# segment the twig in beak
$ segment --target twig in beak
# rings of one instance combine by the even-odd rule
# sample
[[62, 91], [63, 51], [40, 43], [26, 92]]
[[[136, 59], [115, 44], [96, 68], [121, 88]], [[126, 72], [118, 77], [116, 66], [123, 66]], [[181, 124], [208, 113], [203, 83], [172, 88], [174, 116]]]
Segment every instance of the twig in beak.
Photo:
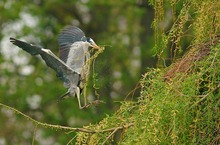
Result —
[[90, 46], [96, 49], [101, 49], [96, 43], [92, 43], [91, 45], [90, 43]]

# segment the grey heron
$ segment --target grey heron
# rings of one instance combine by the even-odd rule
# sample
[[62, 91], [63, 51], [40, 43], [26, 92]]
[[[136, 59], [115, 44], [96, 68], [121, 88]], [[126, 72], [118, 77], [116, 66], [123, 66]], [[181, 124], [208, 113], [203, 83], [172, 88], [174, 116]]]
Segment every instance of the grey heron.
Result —
[[74, 26], [66, 26], [61, 32], [58, 36], [58, 40], [59, 48], [60, 58], [56, 56], [53, 52], [48, 49], [45, 49], [41, 47], [18, 40], [14, 38], [10, 38], [10, 42], [11, 42], [15, 45], [21, 48], [32, 55], [40, 55], [49, 67], [56, 71], [57, 77], [63, 81], [66, 88], [68, 88], [68, 91], [63, 95], [58, 99], [60, 99], [64, 98], [68, 96], [76, 96], [78, 100], [78, 104], [80, 109], [83, 109], [86, 104], [85, 100], [84, 102], [85, 104], [82, 108], [80, 100], [80, 95], [83, 89], [86, 82], [86, 78], [89, 72], [89, 66], [88, 62], [90, 58], [90, 54], [88, 48], [91, 47], [96, 49], [100, 49], [100, 47], [90, 38], [85, 36], [84, 32], [79, 28]]

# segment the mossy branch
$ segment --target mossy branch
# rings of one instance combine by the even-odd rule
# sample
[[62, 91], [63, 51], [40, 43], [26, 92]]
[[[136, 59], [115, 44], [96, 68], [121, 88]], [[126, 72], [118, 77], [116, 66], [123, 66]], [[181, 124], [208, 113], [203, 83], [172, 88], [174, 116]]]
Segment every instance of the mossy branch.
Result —
[[31, 121], [35, 124], [39, 126], [52, 128], [57, 129], [69, 130], [74, 131], [79, 131], [89, 133], [93, 133], [94, 131], [89, 129], [81, 128], [75, 128], [66, 126], [56, 125], [46, 123], [40, 122], [27, 115], [16, 109], [7, 105], [0, 103], [0, 107], [1, 106], [10, 110], [14, 111], [16, 113], [21, 115], [26, 118], [26, 119]]
[[47, 128], [45, 127], [57, 129], [70, 130], [70, 132], [79, 131], [77, 132], [92, 133], [97, 133], [110, 132], [112, 131], [121, 129], [130, 127], [131, 126], [135, 124], [131, 123], [125, 124], [124, 125], [111, 128], [100, 130], [94, 130], [83, 128], [76, 128], [67, 126], [57, 125], [50, 124], [46, 123], [40, 122], [27, 115], [16, 109], [7, 105], [0, 103], [0, 107], [1, 106], [5, 108], [13, 111], [18, 114], [23, 116], [24, 117], [28, 120], [32, 121], [37, 126], [41, 126]]

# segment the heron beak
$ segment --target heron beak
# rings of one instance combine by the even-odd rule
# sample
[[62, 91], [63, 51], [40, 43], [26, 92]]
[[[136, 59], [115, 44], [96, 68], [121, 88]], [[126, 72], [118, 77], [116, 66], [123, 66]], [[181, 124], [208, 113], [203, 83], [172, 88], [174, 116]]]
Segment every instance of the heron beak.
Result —
[[95, 43], [90, 44], [91, 47], [97, 49], [102, 49]]

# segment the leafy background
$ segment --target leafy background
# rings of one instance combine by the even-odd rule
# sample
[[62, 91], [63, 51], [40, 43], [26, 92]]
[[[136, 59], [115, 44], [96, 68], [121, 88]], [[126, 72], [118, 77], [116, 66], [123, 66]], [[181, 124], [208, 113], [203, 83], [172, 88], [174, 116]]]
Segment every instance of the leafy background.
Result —
[[[160, 97], [170, 92], [159, 76], [164, 75], [160, 71], [148, 69], [153, 67], [162, 68], [168, 66], [174, 61], [182, 56], [188, 49], [190, 45], [193, 46], [210, 40], [212, 36], [219, 33], [219, 2], [210, 0], [206, 1], [196, 0], [190, 1], [186, 0], [158, 1], [151, 0], [147, 1], [143, 0], [106, 1], [98, 0], [74, 0], [70, 1], [56, 0], [23, 0], [19, 1], [9, 0], [1, 0], [0, 3], [0, 33], [0, 103], [8, 105], [41, 122], [74, 127], [80, 127], [87, 126], [95, 129], [99, 129], [105, 126], [109, 127], [122, 121], [131, 121], [138, 120], [142, 122], [136, 122], [135, 128], [142, 130], [128, 130], [129, 134], [125, 138], [124, 142], [131, 143], [146, 142], [146, 135], [144, 127], [155, 131], [147, 135], [151, 137], [149, 142], [158, 144], [161, 139], [157, 137], [160, 136], [166, 138], [156, 131], [162, 125], [156, 123], [160, 122], [161, 117], [168, 112], [172, 114], [171, 118], [168, 118], [161, 122], [169, 122], [179, 110], [184, 112], [181, 105], [177, 107], [174, 102], [167, 102], [168, 107], [161, 111], [165, 107], [161, 107]], [[99, 55], [95, 62], [94, 71], [91, 75], [86, 92], [89, 102], [98, 98], [107, 102], [84, 110], [79, 110], [76, 99], [70, 99], [57, 103], [56, 99], [66, 91], [61, 81], [56, 78], [55, 72], [49, 68], [45, 66], [44, 62], [38, 57], [33, 57], [9, 43], [9, 37], [15, 37], [44, 47], [50, 49], [57, 55], [58, 51], [57, 37], [61, 29], [67, 25], [73, 25], [78, 26], [99, 45], [105, 46], [104, 52]], [[37, 144], [54, 145], [74, 143], [75, 132], [70, 133], [66, 131], [40, 127], [35, 124], [26, 118], [5, 107], [0, 107], [0, 144], [29, 144], [33, 143]], [[179, 130], [171, 130], [172, 135], [166, 142], [175, 144], [182, 143], [182, 140], [177, 140]], [[105, 134], [95, 134], [91, 141], [99, 142], [97, 141], [105, 142]], [[148, 121], [139, 119], [142, 114], [145, 116], [150, 115], [155, 121], [150, 122], [152, 128], [147, 127]], [[78, 134], [77, 143], [83, 143], [82, 139], [88, 139], [88, 134]], [[192, 81], [185, 81], [189, 84], [180, 84], [188, 87], [193, 84]], [[156, 105], [151, 103], [152, 97], [155, 95]], [[218, 46], [213, 53], [219, 56]], [[135, 102], [138, 100], [139, 104], [132, 105], [131, 100]], [[167, 88], [168, 92], [159, 90], [163, 88]], [[175, 109], [169, 110], [170, 103]], [[92, 126], [98, 122], [101, 121], [99, 126]], [[132, 116], [133, 108], [138, 108]], [[154, 91], [150, 96], [146, 95], [151, 91]], [[137, 123], [146, 123], [142, 127]], [[213, 75], [218, 78], [220, 73]], [[188, 78], [194, 80], [195, 76]], [[195, 141], [190, 143], [196, 143], [196, 139], [192, 137]], [[211, 66], [207, 62], [205, 66]], [[184, 93], [189, 91], [185, 88]], [[143, 108], [137, 107], [142, 104]], [[195, 132], [191, 133], [196, 136]], [[213, 13], [209, 13], [212, 9]], [[122, 102], [125, 100], [130, 102]], [[152, 105], [152, 109], [148, 107]]]

